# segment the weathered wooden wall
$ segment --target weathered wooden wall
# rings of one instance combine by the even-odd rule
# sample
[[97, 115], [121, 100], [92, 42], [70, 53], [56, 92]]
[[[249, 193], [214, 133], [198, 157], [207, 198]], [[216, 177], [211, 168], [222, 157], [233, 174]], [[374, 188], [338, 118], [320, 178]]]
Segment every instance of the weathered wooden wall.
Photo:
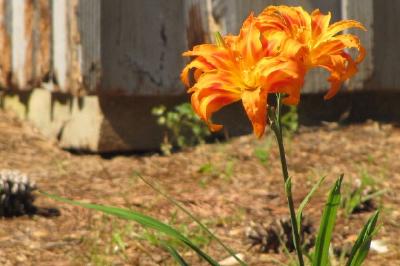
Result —
[[[198, 43], [213, 41], [213, 32], [218, 31], [225, 33], [237, 33], [244, 18], [252, 11], [258, 14], [266, 5], [277, 4], [301, 5], [310, 11], [318, 7], [324, 12], [333, 11], [333, 21], [345, 18], [357, 19], [365, 24], [369, 32], [357, 31], [368, 51], [368, 56], [360, 66], [359, 74], [346, 84], [347, 90], [393, 90], [400, 89], [400, 79], [396, 72], [400, 67], [400, 53], [395, 53], [400, 45], [399, 19], [400, 1], [392, 0], [385, 1], [371, 0], [338, 0], [330, 1], [308, 0], [300, 1], [254, 0], [103, 0], [0, 0], [0, 87], [7, 89], [29, 90], [36, 87], [43, 87], [52, 91], [58, 91], [75, 95], [95, 94], [152, 95], [176, 95], [185, 93], [179, 79], [179, 73], [186, 60], [181, 57], [181, 52]], [[326, 89], [326, 75], [314, 75], [310, 75], [304, 92], [319, 92]]]
[[181, 89], [178, 72], [182, 62], [181, 53], [186, 47], [183, 37], [185, 31], [184, 10], [184, 0], [167, 1], [163, 0], [139, 1], [129, 1], [123, 0], [111, 1], [103, 0], [101, 8], [101, 53], [102, 69], [101, 88], [102, 92], [118, 92], [122, 93], [146, 95], [169, 93], [175, 94]]

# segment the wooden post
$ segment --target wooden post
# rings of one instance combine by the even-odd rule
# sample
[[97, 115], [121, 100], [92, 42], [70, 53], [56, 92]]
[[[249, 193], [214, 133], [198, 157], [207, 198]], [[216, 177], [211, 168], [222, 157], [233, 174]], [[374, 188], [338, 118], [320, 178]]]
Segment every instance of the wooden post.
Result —
[[10, 0], [0, 0], [0, 54], [1, 52], [0, 61], [0, 88], [6, 88], [10, 85], [11, 73], [11, 25], [10, 20], [11, 22], [11, 15]]
[[67, 0], [52, 0], [52, 30], [53, 28], [52, 37], [52, 65], [54, 73], [54, 80], [57, 86], [60, 91], [67, 92], [67, 88], [68, 84], [67, 82], [68, 60], [68, 34], [67, 15]]
[[81, 71], [81, 83], [82, 89], [88, 94], [96, 94], [100, 88], [100, 84], [102, 72], [101, 59], [101, 39], [100, 35], [101, 29], [101, 1], [95, 0], [80, 0], [78, 5], [79, 15], [77, 18], [79, 30], [81, 50], [81, 63], [80, 67]]
[[125, 1], [119, 0], [114, 1], [102, 0], [101, 5], [101, 56], [102, 80], [100, 93], [115, 93], [135, 95], [173, 95], [184, 93], [179, 76], [179, 71], [183, 65], [181, 54], [186, 48], [186, 42], [184, 38], [186, 30], [183, 11], [184, 0]]
[[22, 90], [29, 89], [28, 85], [32, 78], [32, 66], [33, 44], [32, 34], [33, 30], [33, 0], [14, 0], [10, 2], [12, 13], [11, 32], [12, 30], [11, 39], [12, 47], [11, 51], [12, 65], [12, 86]]

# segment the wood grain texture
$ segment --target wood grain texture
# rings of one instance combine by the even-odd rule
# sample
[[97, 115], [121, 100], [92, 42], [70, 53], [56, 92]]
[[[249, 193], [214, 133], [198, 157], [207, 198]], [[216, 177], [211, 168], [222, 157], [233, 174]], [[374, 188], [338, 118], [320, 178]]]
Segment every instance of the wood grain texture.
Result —
[[[399, 53], [400, 45], [400, 1], [392, 0], [382, 1], [374, 0], [372, 4], [373, 14], [373, 18], [369, 32], [371, 32], [372, 36], [371, 44], [372, 48], [370, 52], [372, 56], [373, 73], [365, 82], [365, 88], [371, 90], [400, 90], [400, 51]], [[362, 10], [363, 6], [360, 2], [357, 9]]]
[[68, 19], [67, 4], [67, 0], [52, 0], [52, 42], [52, 56], [53, 80], [55, 84], [54, 89], [64, 92], [68, 92], [68, 79], [67, 77], [69, 60], [68, 33]]
[[40, 86], [43, 81], [47, 82], [50, 78], [51, 62], [51, 23], [50, 0], [33, 0], [32, 37], [32, 71], [30, 83], [31, 87]]
[[103, 0], [101, 8], [101, 56], [102, 74], [101, 93], [117, 93], [143, 95], [178, 94], [185, 93], [179, 78], [180, 70], [183, 66], [183, 60], [181, 54], [186, 48], [186, 42], [184, 38], [186, 29], [183, 10], [184, 0], [167, 1], [163, 0], [135, 1], [125, 1], [121, 0], [111, 1]]
[[10, 5], [9, 0], [0, 0], [0, 51], [2, 55], [0, 58], [0, 88], [9, 88], [11, 80], [11, 38], [10, 40], [11, 30], [10, 24], [11, 18]]
[[84, 89], [82, 85], [82, 72], [81, 68], [82, 64], [82, 52], [81, 33], [79, 29], [78, 21], [80, 16], [85, 15], [91, 15], [91, 13], [85, 14], [80, 15], [78, 11], [79, 7], [79, 0], [68, 0], [66, 4], [67, 4], [67, 45], [68, 49], [67, 58], [68, 63], [67, 70], [67, 85], [66, 90], [74, 95], [81, 95], [85, 94]]
[[345, 31], [345, 33], [351, 33], [357, 35], [360, 39], [367, 52], [367, 54], [364, 60], [358, 67], [359, 70], [357, 74], [346, 83], [343, 90], [347, 91], [351, 91], [356, 90], [365, 89], [365, 85], [371, 78], [373, 74], [374, 69], [373, 60], [375, 55], [373, 49], [374, 43], [374, 31], [372, 27], [374, 23], [374, 13], [378, 11], [373, 7], [374, 0], [353, 1], [349, 0], [341, 0], [342, 8], [342, 15], [343, 19], [353, 19], [359, 21], [366, 27], [367, 31], [352, 29]]
[[10, 2], [12, 15], [11, 18], [11, 51], [12, 65], [11, 86], [15, 88], [23, 90], [28, 88], [28, 81], [30, 77], [32, 64], [31, 60], [32, 52], [32, 33], [31, 29], [32, 25], [32, 4], [31, 0], [14, 0]]
[[77, 18], [79, 27], [81, 50], [81, 85], [86, 94], [92, 94], [97, 93], [100, 87], [101, 77], [102, 72], [101, 65], [101, 38], [100, 40], [101, 24], [100, 14], [101, 6], [101, 2], [97, 0], [80, 0], [78, 6], [78, 18]]

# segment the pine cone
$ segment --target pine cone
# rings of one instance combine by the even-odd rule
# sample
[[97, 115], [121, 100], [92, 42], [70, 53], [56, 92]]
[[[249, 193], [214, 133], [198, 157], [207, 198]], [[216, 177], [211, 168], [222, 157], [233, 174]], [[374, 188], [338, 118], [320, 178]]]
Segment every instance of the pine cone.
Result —
[[[291, 252], [294, 248], [292, 239], [291, 226], [290, 218], [286, 217], [282, 217], [284, 218], [277, 219], [271, 222], [264, 224], [260, 224], [252, 223], [246, 231], [246, 235], [252, 247], [255, 246], [259, 246], [260, 252], [268, 252], [272, 251], [277, 253], [284, 247], [281, 245], [285, 245], [285, 249]], [[302, 245], [307, 249], [311, 248], [314, 244], [315, 238], [313, 234], [314, 230], [310, 221], [303, 219], [302, 222], [302, 232], [301, 236], [302, 240]]]
[[30, 181], [27, 175], [17, 170], [7, 170], [5, 169], [0, 171], [0, 217], [9, 217], [22, 215], [27, 214], [33, 214], [36, 209], [33, 205], [34, 197], [32, 193], [37, 188], [34, 182]]

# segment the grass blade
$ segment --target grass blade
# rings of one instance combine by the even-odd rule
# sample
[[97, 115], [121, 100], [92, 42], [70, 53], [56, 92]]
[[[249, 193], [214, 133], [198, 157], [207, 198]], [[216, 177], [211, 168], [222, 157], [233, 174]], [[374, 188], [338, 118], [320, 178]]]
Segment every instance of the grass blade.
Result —
[[308, 203], [316, 191], [320, 186], [324, 180], [326, 176], [322, 176], [318, 181], [312, 188], [310, 191], [303, 200], [300, 205], [297, 211], [296, 220], [298, 226], [299, 234], [301, 235], [302, 214], [305, 207]]
[[180, 266], [189, 266], [189, 265], [178, 252], [175, 248], [168, 244], [164, 242], [162, 242], [162, 244], [164, 247], [170, 254]]
[[368, 254], [372, 238], [375, 233], [376, 224], [379, 216], [379, 210], [377, 210], [368, 220], [361, 231], [352, 249], [348, 260], [345, 266], [358, 266], [362, 264]]
[[219, 266], [218, 262], [205, 253], [198, 247], [189, 239], [178, 231], [172, 227], [156, 219], [138, 212], [122, 208], [119, 208], [111, 206], [100, 205], [81, 202], [71, 200], [54, 195], [49, 194], [45, 192], [41, 192], [42, 194], [47, 196], [55, 200], [73, 205], [95, 210], [123, 219], [128, 220], [134, 221], [147, 228], [153, 229], [168, 236], [180, 241], [188, 247], [194, 251], [202, 258], [207, 261], [210, 265], [215, 266]]
[[329, 194], [327, 202], [324, 209], [316, 242], [315, 251], [313, 262], [312, 266], [328, 265], [329, 253], [329, 248], [332, 235], [336, 219], [337, 210], [340, 204], [341, 195], [340, 191], [341, 185], [343, 178], [343, 173], [335, 183]]
[[135, 173], [140, 179], [148, 185], [154, 190], [164, 197], [192, 219], [194, 221], [208, 234], [216, 241], [234, 258], [238, 261], [240, 265], [244, 266], [248, 265], [240, 259], [232, 249], [227, 246], [214, 234], [197, 218], [192, 214], [181, 204], [166, 193], [162, 191], [162, 190], [158, 188], [146, 179], [140, 174], [139, 173]]

